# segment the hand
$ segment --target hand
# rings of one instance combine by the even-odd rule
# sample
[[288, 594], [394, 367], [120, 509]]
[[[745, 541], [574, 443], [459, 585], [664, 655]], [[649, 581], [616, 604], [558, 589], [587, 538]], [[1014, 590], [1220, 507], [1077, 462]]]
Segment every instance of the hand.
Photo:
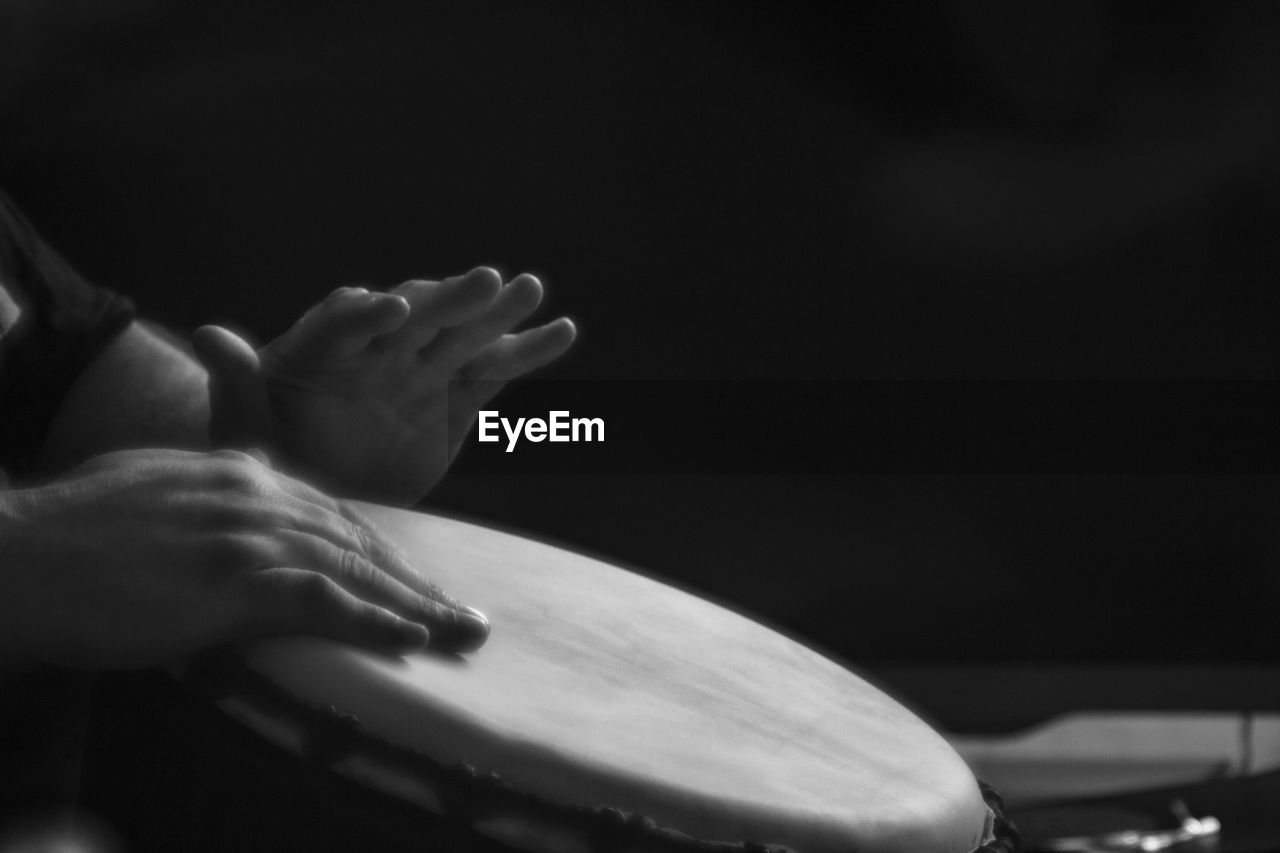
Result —
[[336, 290], [280, 337], [258, 351], [230, 331], [213, 325], [200, 328], [192, 342], [210, 374], [213, 440], [219, 445], [248, 446], [264, 443], [289, 466], [333, 493], [408, 506], [423, 497], [448, 469], [479, 410], [506, 382], [562, 356], [576, 335], [567, 317], [517, 334], [510, 331], [534, 312], [542, 298], [542, 285], [533, 275], [520, 275], [504, 286], [497, 271], [482, 267], [443, 281], [408, 281], [384, 294], [353, 287]]
[[475, 649], [488, 637], [488, 622], [429, 584], [361, 516], [305, 484], [274, 472], [255, 458], [232, 450], [205, 454], [166, 450], [115, 452], [89, 460], [53, 484], [0, 494], [0, 648], [22, 660], [90, 667], [142, 666], [166, 662], [225, 641], [277, 634], [316, 634], [390, 653], [405, 653], [430, 643], [453, 650]]

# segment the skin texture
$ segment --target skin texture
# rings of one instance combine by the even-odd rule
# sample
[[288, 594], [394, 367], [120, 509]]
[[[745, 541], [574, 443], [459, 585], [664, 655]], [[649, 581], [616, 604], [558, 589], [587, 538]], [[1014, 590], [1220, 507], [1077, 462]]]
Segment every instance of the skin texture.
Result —
[[[192, 339], [199, 361], [161, 328], [135, 322], [91, 363], [73, 385], [48, 434], [39, 465], [52, 479], [35, 488], [0, 492], [0, 665], [7, 669], [45, 663], [104, 668], [158, 664], [222, 642], [274, 634], [318, 634], [394, 655], [424, 646], [468, 652], [486, 641], [489, 622], [430, 584], [347, 503], [324, 492], [402, 505], [419, 500], [446, 471], [482, 405], [509, 380], [542, 366], [568, 350], [576, 330], [565, 318], [523, 332], [511, 331], [539, 306], [543, 288], [534, 276], [521, 275], [504, 285], [495, 270], [480, 268], [442, 281], [408, 281], [383, 294], [352, 287], [334, 291], [277, 339], [258, 350], [225, 328], [204, 326]], [[208, 452], [214, 446], [249, 450]]]
[[206, 370], [181, 347], [181, 341], [151, 323], [134, 322], [102, 351], [76, 378], [46, 435], [36, 470], [43, 476], [56, 476], [98, 454], [126, 448], [157, 447], [197, 450], [210, 450], [208, 433], [209, 413]]
[[483, 406], [507, 382], [561, 357], [571, 345], [576, 331], [567, 317], [518, 333], [511, 331], [537, 309], [544, 293], [538, 278], [524, 273], [504, 285], [497, 271], [480, 266], [464, 275], [437, 281], [409, 280], [386, 292], [340, 287], [305, 315], [283, 335], [256, 351], [240, 337], [222, 327], [206, 326], [197, 331], [192, 343], [210, 375], [211, 431], [216, 446], [266, 446], [288, 469], [336, 494], [404, 506], [418, 502], [445, 473]]
[[427, 644], [458, 652], [476, 648], [488, 637], [488, 622], [421, 578], [415, 568], [358, 513], [309, 486], [269, 469], [263, 457], [232, 451], [203, 453], [169, 450], [121, 451], [96, 457], [46, 486], [0, 493], [0, 531], [7, 557], [0, 569], [0, 642], [13, 658], [32, 662], [100, 668], [159, 664], [221, 642], [273, 634], [314, 633], [393, 655], [418, 649]]

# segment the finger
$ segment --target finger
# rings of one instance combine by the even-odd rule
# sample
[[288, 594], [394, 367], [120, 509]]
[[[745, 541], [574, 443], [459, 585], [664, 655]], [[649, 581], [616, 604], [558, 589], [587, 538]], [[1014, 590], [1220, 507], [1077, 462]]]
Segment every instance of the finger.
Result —
[[294, 530], [320, 538], [339, 548], [356, 553], [403, 585], [443, 608], [437, 625], [438, 641], [464, 651], [476, 648], [484, 643], [490, 633], [490, 623], [480, 611], [462, 604], [438, 586], [424, 578], [407, 557], [378, 531], [373, 523], [344, 502], [338, 501], [300, 481], [282, 478], [281, 485], [296, 501], [292, 512], [276, 523], [280, 529]]
[[192, 344], [195, 354], [209, 374], [210, 420], [209, 430], [211, 443], [215, 446], [245, 446], [257, 443], [265, 439], [269, 431], [269, 407], [264, 374], [258, 354], [246, 340], [228, 329], [213, 324], [197, 328], [192, 337]]
[[276, 522], [281, 529], [294, 529], [324, 538], [344, 548], [361, 552], [372, 551], [372, 556], [378, 564], [388, 563], [395, 576], [403, 582], [410, 582], [418, 575], [405, 556], [378, 531], [369, 520], [358, 515], [344, 502], [300, 480], [281, 476], [277, 484], [284, 493], [293, 499], [293, 504], [277, 508], [281, 514]]
[[422, 625], [402, 618], [384, 608], [358, 598], [324, 575], [301, 568], [268, 568], [247, 576], [244, 582], [247, 593], [246, 610], [250, 634], [261, 636], [301, 633], [321, 636], [391, 654], [405, 654], [423, 648], [429, 639], [429, 631]]
[[569, 318], [561, 318], [541, 327], [516, 334], [508, 334], [483, 349], [472, 362], [462, 369], [460, 380], [449, 384], [448, 432], [455, 447], [459, 446], [473, 426], [479, 409], [500, 393], [509, 380], [528, 373], [562, 356], [571, 346], [576, 336], [576, 328]]
[[541, 302], [543, 291], [540, 281], [532, 275], [523, 274], [504, 287], [484, 313], [470, 322], [442, 331], [421, 353], [423, 360], [442, 370], [452, 370], [468, 362], [485, 346], [499, 338], [533, 313]]
[[473, 608], [464, 605], [446, 591], [424, 577], [403, 552], [381, 533], [373, 522], [345, 501], [337, 501], [338, 512], [350, 526], [351, 534], [361, 540], [360, 546], [363, 553], [379, 565], [385, 565], [389, 572], [426, 596], [460, 612], [473, 614], [486, 623], [485, 617]]
[[207, 453], [212, 457], [231, 461], [251, 468], [256, 465], [271, 469], [271, 461], [269, 455], [263, 448], [256, 446], [248, 446], [241, 448], [223, 448]]
[[328, 362], [351, 357], [363, 351], [375, 337], [385, 335], [402, 326], [410, 316], [410, 305], [403, 296], [393, 293], [370, 292], [363, 288], [340, 288], [334, 291], [290, 329], [273, 348], [283, 347], [285, 357], [303, 364]]
[[476, 356], [461, 372], [464, 379], [479, 381], [505, 381], [519, 377], [555, 360], [569, 350], [576, 336], [576, 328], [569, 318], [559, 318], [553, 322], [515, 334], [507, 334], [482, 349]]
[[485, 643], [491, 631], [490, 621], [481, 611], [461, 603], [441, 587], [425, 578], [403, 553], [381, 533], [371, 521], [345, 502], [338, 501], [339, 513], [350, 526], [350, 531], [359, 541], [359, 553], [428, 600], [437, 603], [441, 609], [433, 611], [436, 620], [430, 623], [433, 631], [433, 644], [457, 651], [472, 651]]
[[243, 452], [257, 463], [266, 468], [271, 468], [272, 464], [271, 460], [267, 452], [263, 448], [251, 446], [243, 448]]
[[410, 319], [401, 329], [379, 340], [383, 345], [406, 353], [413, 353], [430, 343], [444, 329], [468, 322], [485, 313], [502, 288], [501, 275], [490, 267], [478, 267], [461, 276], [451, 277], [441, 281], [409, 281], [391, 290], [406, 299], [411, 309]]
[[417, 592], [395, 578], [359, 553], [340, 548], [322, 538], [306, 534], [292, 533], [282, 537], [288, 551], [287, 562], [325, 574], [357, 598], [390, 610], [399, 616], [427, 626], [433, 647], [456, 651], [469, 651], [483, 643], [484, 639], [473, 620], [459, 611], [458, 607], [448, 605]]
[[118, 467], [140, 468], [145, 465], [163, 462], [181, 462], [202, 455], [200, 452], [165, 448], [147, 448], [141, 449], [115, 450], [88, 458], [58, 477], [63, 482], [99, 473], [103, 470]]

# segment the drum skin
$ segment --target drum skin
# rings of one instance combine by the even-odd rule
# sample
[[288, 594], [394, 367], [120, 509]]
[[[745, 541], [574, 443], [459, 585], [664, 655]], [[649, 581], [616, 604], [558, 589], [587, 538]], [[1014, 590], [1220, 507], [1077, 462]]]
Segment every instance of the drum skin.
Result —
[[[855, 850], [864, 853], [968, 853], [982, 843], [989, 813], [969, 768], [938, 734], [891, 698], [842, 666], [734, 612], [650, 579], [565, 550], [455, 520], [370, 505], [358, 505], [428, 578], [488, 615], [494, 628], [486, 646], [467, 656], [424, 653], [391, 660], [316, 638], [289, 638], [258, 643], [243, 651], [248, 666], [310, 705], [333, 705], [382, 738], [443, 763], [464, 762], [550, 800], [632, 811], [699, 840], [780, 844], [805, 853]], [[363, 768], [361, 782], [413, 800], [404, 784]], [[241, 721], [289, 749], [293, 735], [249, 718]]]

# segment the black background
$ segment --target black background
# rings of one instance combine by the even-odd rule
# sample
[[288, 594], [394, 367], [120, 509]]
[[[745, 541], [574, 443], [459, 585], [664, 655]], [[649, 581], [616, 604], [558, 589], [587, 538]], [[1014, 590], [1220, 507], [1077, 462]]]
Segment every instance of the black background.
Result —
[[[582, 329], [578, 348], [545, 378], [582, 380], [607, 400], [622, 380], [830, 382], [833, 423], [866, 413], [860, 380], [1275, 380], [1280, 364], [1277, 224], [1275, 14], [1264, 4], [865, 3], [855, 4], [414, 2], [197, 4], [133, 1], [6, 5], [0, 179], [49, 238], [93, 279], [133, 296], [145, 314], [181, 329], [222, 320], [265, 341], [333, 286], [448, 275], [481, 263], [540, 274], [550, 291], [544, 314], [569, 313]], [[1196, 471], [1065, 464], [1043, 469], [823, 469], [823, 443], [794, 430], [745, 448], [711, 473], [680, 464], [646, 471], [506, 471], [470, 452], [425, 507], [499, 523], [632, 565], [745, 609], [855, 661], [1274, 661], [1278, 498], [1273, 470], [1228, 451], [1233, 465]], [[653, 447], [678, 447], [708, 408], [689, 404], [653, 433]], [[1044, 434], [1023, 424], [1009, 441], [1034, 449]], [[1195, 409], [1213, 436], [1214, 407]], [[564, 407], [524, 395], [522, 406]]]

